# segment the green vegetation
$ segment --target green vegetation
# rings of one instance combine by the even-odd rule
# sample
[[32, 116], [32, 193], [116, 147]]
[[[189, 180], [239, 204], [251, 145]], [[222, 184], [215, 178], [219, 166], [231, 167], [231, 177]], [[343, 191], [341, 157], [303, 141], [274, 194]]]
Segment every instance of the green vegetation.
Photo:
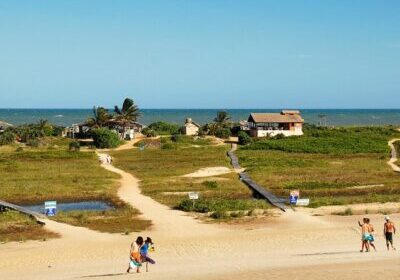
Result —
[[305, 126], [304, 131], [304, 136], [262, 139], [263, 140], [256, 141], [252, 144], [245, 147], [244, 149], [253, 150], [278, 150], [287, 152], [304, 153], [339, 154], [337, 155], [364, 153], [388, 153], [389, 149], [387, 143], [390, 138], [399, 137], [400, 133], [392, 127], [346, 127], [332, 128], [309, 126]]
[[400, 177], [390, 169], [386, 163], [389, 158], [389, 148], [387, 144], [388, 140], [400, 136], [400, 134], [390, 127], [340, 128], [332, 129], [308, 127], [304, 137], [296, 137], [281, 139], [273, 139], [263, 140], [242, 148], [237, 152], [241, 165], [245, 168], [255, 181], [269, 189], [279, 196], [288, 197], [290, 189], [300, 189], [302, 197], [310, 197], [311, 201], [310, 207], [315, 207], [327, 205], [341, 205], [357, 203], [400, 201]]
[[151, 224], [151, 222], [147, 220], [141, 220], [134, 217], [140, 214], [138, 210], [133, 208], [128, 205], [120, 202], [119, 205], [114, 205], [117, 209], [102, 211], [76, 211], [64, 212], [60, 211], [53, 219], [57, 221], [77, 226], [86, 227], [90, 229], [103, 232], [116, 233], [138, 232], [148, 228]]
[[5, 211], [0, 213], [0, 242], [22, 241], [29, 240], [46, 240], [52, 238], [56, 238], [60, 235], [45, 230], [42, 225], [40, 225], [34, 220], [26, 215], [21, 214], [15, 211]]
[[159, 121], [161, 122], [156, 122], [149, 125], [148, 128], [156, 133], [156, 135], [171, 135], [180, 133], [181, 126], [177, 124], [165, 122], [163, 122]]
[[253, 142], [253, 140], [247, 133], [243, 131], [239, 131], [238, 134], [238, 140], [240, 145], [245, 145], [249, 144]]
[[48, 148], [28, 148], [18, 152], [11, 148], [0, 153], [0, 199], [20, 205], [41, 204], [47, 200], [55, 200], [62, 202], [97, 200], [106, 201], [112, 204], [116, 209], [103, 212], [85, 212], [61, 213], [54, 219], [63, 219], [67, 222], [75, 225], [86, 226], [97, 230], [109, 232], [123, 232], [142, 229], [148, 225], [150, 221], [142, 221], [137, 218], [137, 210], [133, 209], [120, 200], [117, 196], [117, 190], [119, 185], [116, 181], [119, 176], [102, 168], [99, 164], [97, 156], [94, 152], [82, 152], [76, 151], [72, 152], [68, 150], [70, 141], [58, 138], [45, 139], [50, 143], [57, 143], [57, 146], [53, 145]]
[[[143, 151], [138, 150], [124, 151], [116, 151], [111, 153], [114, 159], [114, 164], [119, 168], [132, 173], [141, 180], [140, 186], [144, 194], [148, 195], [158, 201], [171, 207], [189, 211], [205, 212], [212, 211], [222, 211], [249, 210], [257, 208], [268, 208], [269, 206], [264, 200], [253, 200], [251, 191], [247, 187], [238, 180], [237, 174], [233, 173], [217, 176], [205, 178], [195, 178], [183, 177], [183, 175], [194, 172], [201, 168], [221, 166], [231, 167], [229, 159], [226, 157], [227, 147], [223, 146], [219, 146], [201, 145], [197, 148], [187, 148], [187, 142], [175, 142], [168, 140], [175, 145], [174, 149], [147, 149]], [[194, 191], [199, 192], [200, 198], [193, 209], [192, 202], [187, 200], [187, 192]], [[199, 141], [192, 139], [182, 137], [180, 141]]]
[[4, 133], [0, 134], [0, 145], [8, 145], [14, 143], [14, 142], [16, 138], [16, 134], [14, 132], [10, 131], [5, 131]]
[[94, 145], [98, 148], [114, 148], [118, 147], [121, 143], [121, 141], [117, 134], [107, 128], [99, 128], [92, 130], [91, 133], [93, 140]]

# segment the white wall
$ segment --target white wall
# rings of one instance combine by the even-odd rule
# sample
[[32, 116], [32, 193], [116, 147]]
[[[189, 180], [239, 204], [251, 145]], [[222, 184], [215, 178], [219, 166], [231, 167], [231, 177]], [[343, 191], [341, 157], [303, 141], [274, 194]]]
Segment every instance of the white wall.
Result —
[[298, 136], [303, 135], [302, 129], [301, 128], [297, 128], [294, 130], [258, 130], [257, 133], [257, 137], [264, 137], [271, 136], [275, 136], [279, 134], [283, 134], [285, 136]]

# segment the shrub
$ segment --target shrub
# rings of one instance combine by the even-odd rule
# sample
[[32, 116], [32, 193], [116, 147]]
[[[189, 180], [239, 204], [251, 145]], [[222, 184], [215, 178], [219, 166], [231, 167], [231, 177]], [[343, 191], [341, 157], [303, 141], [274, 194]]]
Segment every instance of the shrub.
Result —
[[69, 143], [69, 150], [72, 151], [79, 151], [80, 149], [80, 143], [76, 141], [72, 141], [74, 142]]
[[147, 137], [156, 137], [157, 135], [157, 133], [152, 129], [148, 127], [147, 127], [142, 130], [142, 134], [146, 136]]
[[174, 149], [177, 147], [173, 144], [168, 142], [163, 142], [165, 143], [161, 143], [161, 149], [167, 149], [165, 150], [170, 149]]
[[215, 136], [219, 138], [226, 139], [230, 137], [231, 136], [231, 132], [229, 128], [217, 128], [215, 132]]
[[11, 144], [15, 141], [16, 137], [15, 133], [11, 132], [13, 131], [7, 131], [7, 130], [2, 134], [0, 136], [0, 145], [6, 145]]
[[218, 187], [218, 183], [215, 181], [206, 181], [202, 183], [202, 184], [208, 188], [213, 189], [219, 188]]
[[252, 143], [253, 139], [245, 132], [244, 131], [240, 131], [238, 132], [238, 136], [239, 144], [242, 145], [246, 145]]
[[181, 134], [174, 134], [171, 136], [171, 140], [174, 142], [179, 142], [183, 138]]
[[117, 134], [114, 132], [106, 128], [99, 128], [91, 131], [93, 132], [91, 132], [93, 138], [94, 144], [97, 148], [114, 148], [119, 146], [121, 142]]
[[180, 131], [180, 126], [177, 124], [159, 121], [160, 122], [156, 122], [149, 125], [148, 128], [155, 131], [157, 134], [162, 135], [169, 135], [178, 134]]
[[216, 211], [214, 212], [209, 216], [215, 219], [224, 219], [228, 217], [227, 213], [224, 211]]

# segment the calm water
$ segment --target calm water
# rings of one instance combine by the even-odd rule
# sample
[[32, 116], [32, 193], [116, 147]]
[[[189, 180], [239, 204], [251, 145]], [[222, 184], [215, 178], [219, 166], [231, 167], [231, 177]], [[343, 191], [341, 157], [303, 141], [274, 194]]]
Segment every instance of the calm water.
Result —
[[[57, 211], [63, 211], [67, 212], [77, 210], [94, 210], [101, 211], [106, 210], [113, 209], [113, 207], [104, 202], [100, 201], [86, 201], [82, 202], [61, 203], [57, 203]], [[44, 204], [39, 204], [41, 205], [36, 205], [22, 206], [32, 211], [38, 212], [40, 213], [44, 213]]]
[[[328, 125], [378, 125], [387, 124], [400, 125], [400, 109], [306, 109], [300, 110], [306, 122], [317, 124], [320, 119], [319, 115], [326, 115]], [[80, 123], [87, 119], [92, 113], [92, 109], [0, 109], [0, 120], [8, 122], [12, 124], [19, 124], [36, 122], [40, 119], [46, 119], [50, 122], [59, 125], [68, 126], [74, 123]], [[202, 124], [212, 121], [216, 114], [221, 109], [143, 109], [139, 121], [144, 124], [149, 124], [156, 121], [165, 121], [182, 124], [187, 117], [191, 117], [195, 121]], [[278, 112], [281, 110], [271, 109], [227, 109], [233, 120], [236, 121], [246, 119], [251, 112]]]

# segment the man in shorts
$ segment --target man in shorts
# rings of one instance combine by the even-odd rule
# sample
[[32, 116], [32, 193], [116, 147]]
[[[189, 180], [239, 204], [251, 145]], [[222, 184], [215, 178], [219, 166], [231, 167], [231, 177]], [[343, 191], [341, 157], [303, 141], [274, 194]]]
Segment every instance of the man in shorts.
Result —
[[391, 244], [392, 249], [395, 250], [395, 248], [393, 245], [393, 235], [395, 234], [396, 230], [396, 229], [393, 222], [392, 222], [388, 216], [386, 216], [385, 219], [384, 229], [384, 233], [386, 241], [388, 251]]

